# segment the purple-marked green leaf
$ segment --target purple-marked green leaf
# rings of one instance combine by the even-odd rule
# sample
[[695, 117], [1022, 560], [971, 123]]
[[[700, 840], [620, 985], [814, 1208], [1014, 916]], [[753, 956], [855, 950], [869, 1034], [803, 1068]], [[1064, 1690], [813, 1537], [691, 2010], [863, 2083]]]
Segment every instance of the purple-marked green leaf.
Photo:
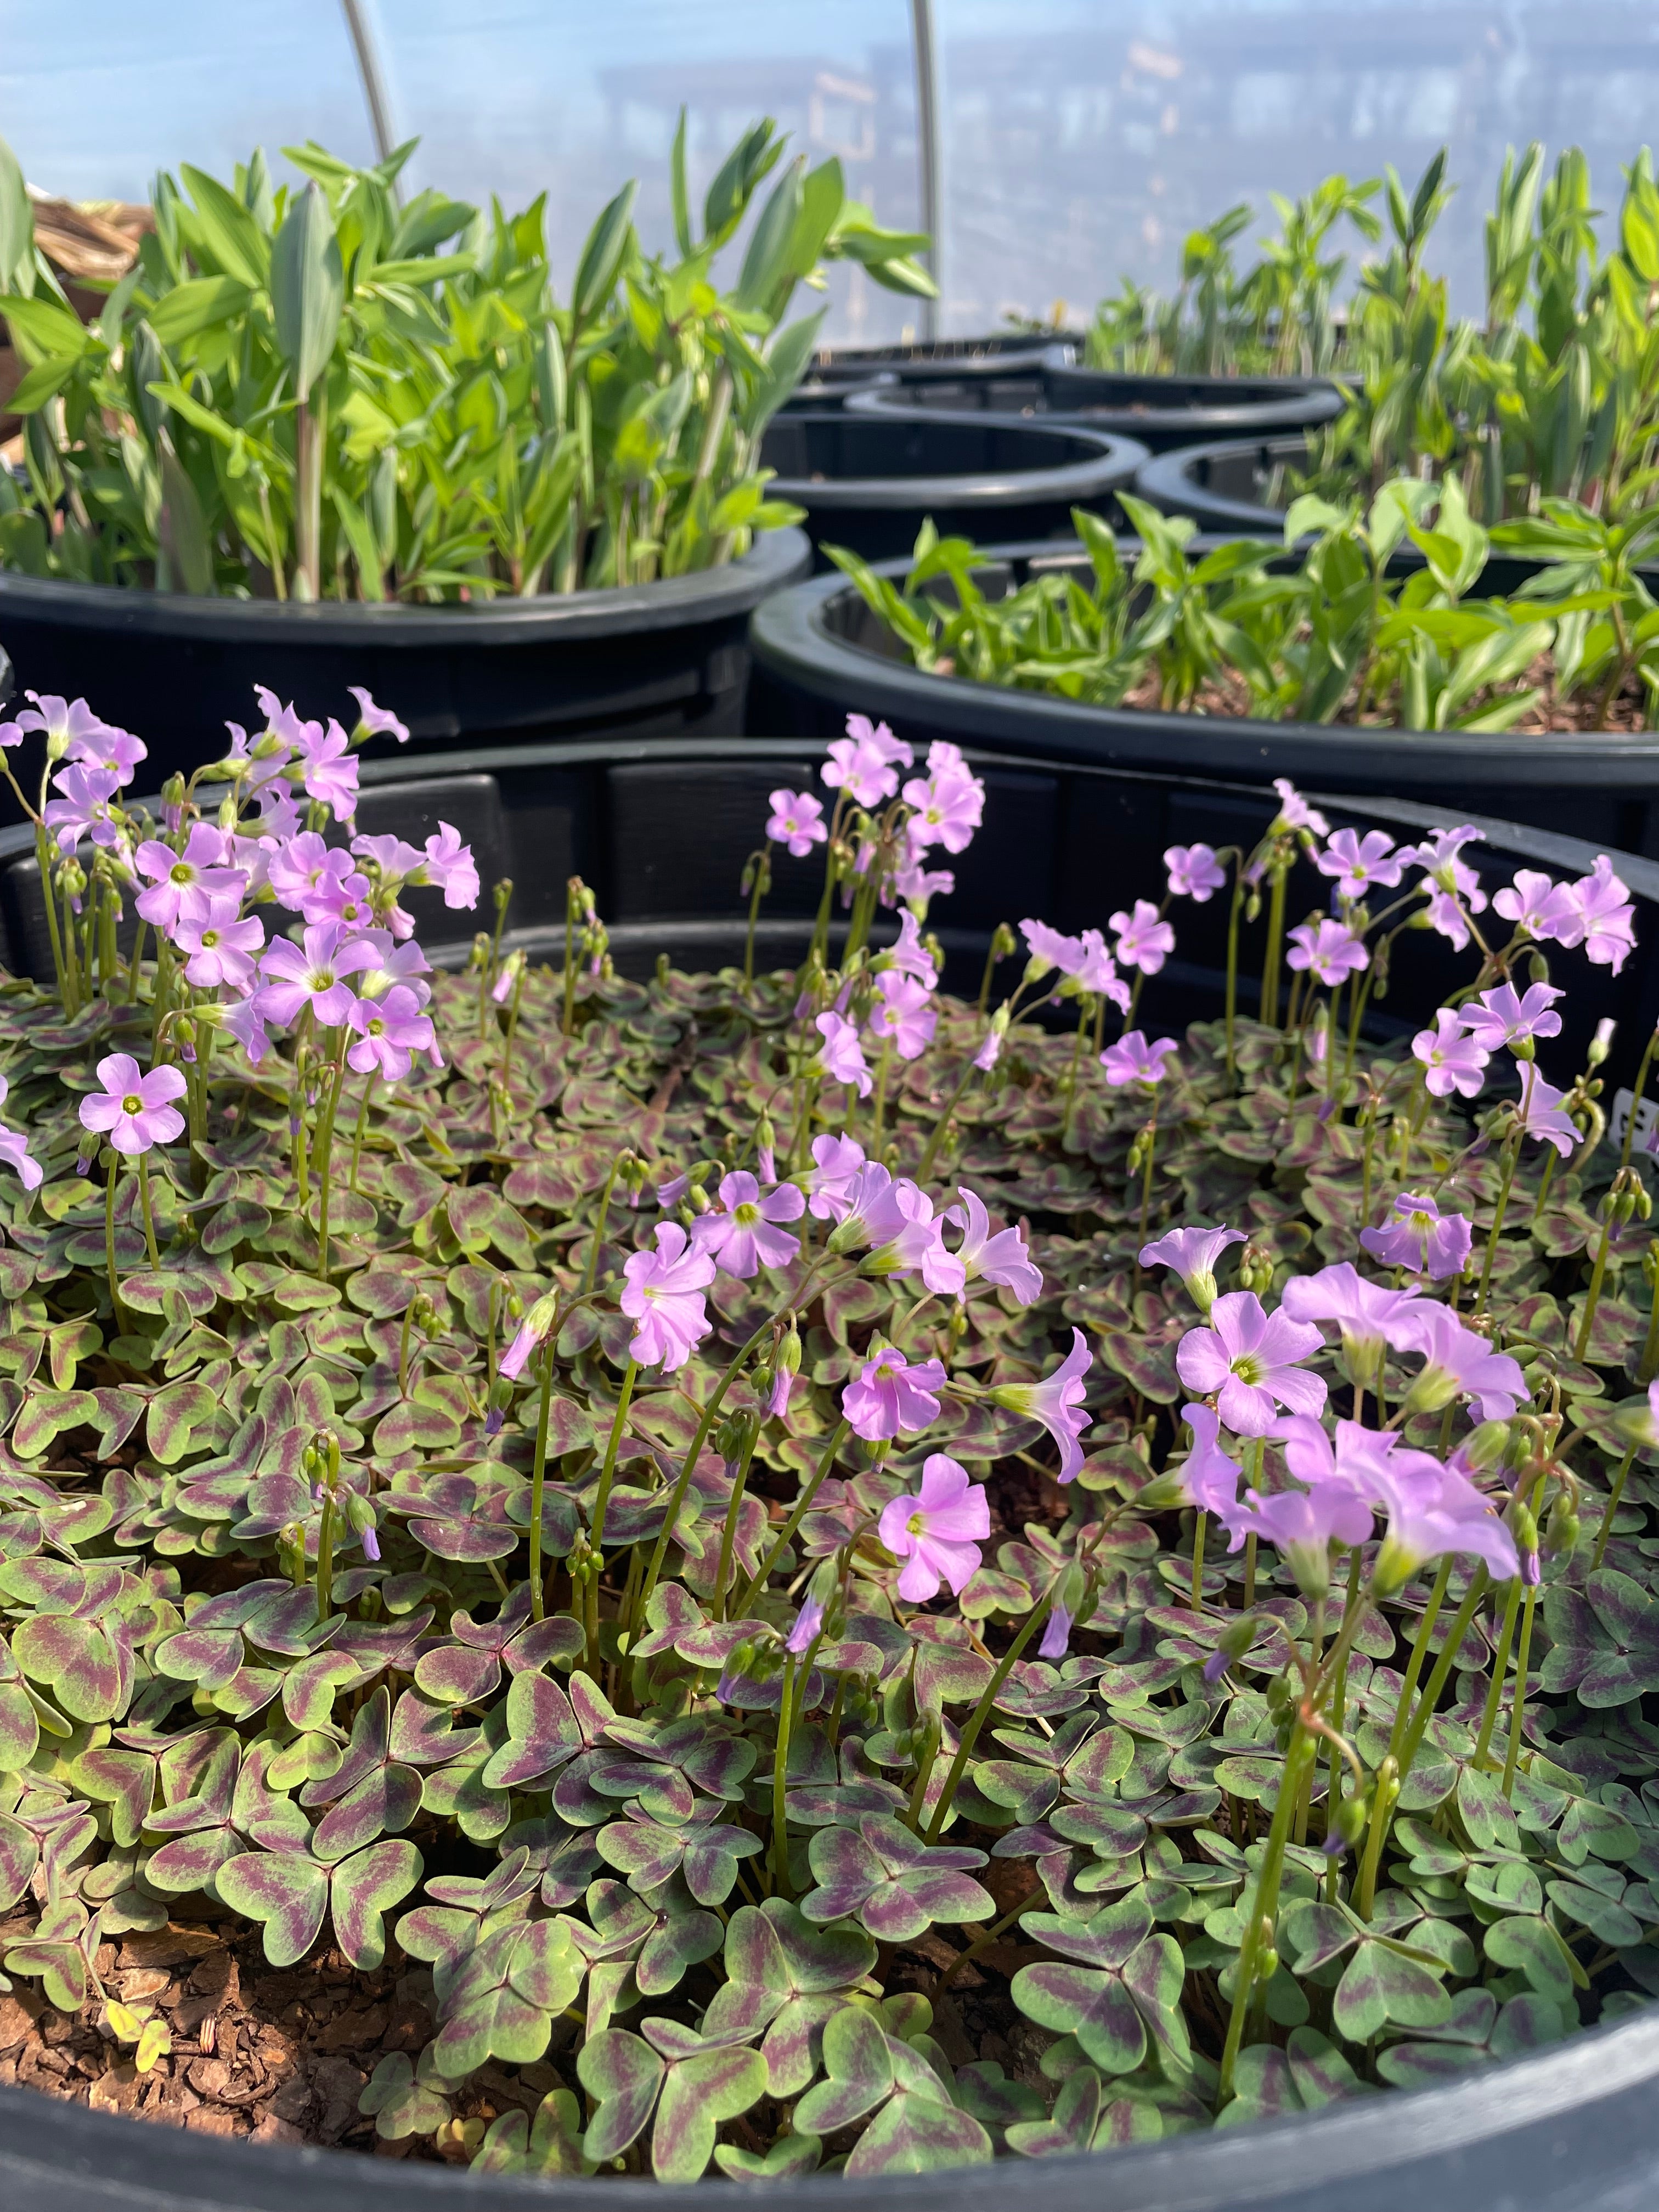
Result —
[[133, 1652], [120, 1620], [85, 1620], [69, 1614], [43, 1613], [24, 1620], [11, 1634], [12, 1654], [27, 1675], [47, 1686], [64, 1711], [77, 1721], [94, 1722], [111, 1719], [124, 1711], [132, 1692]]
[[1574, 1981], [1573, 1960], [1564, 1941], [1547, 1918], [1510, 1917], [1498, 1921], [1486, 1929], [1483, 1941], [1486, 1954], [1497, 1966], [1522, 1971], [1534, 1990], [1559, 2002], [1571, 2002]]
[[1557, 1831], [1557, 1845], [1559, 1856], [1575, 1866], [1583, 1866], [1591, 1855], [1604, 1861], [1621, 1862], [1635, 1859], [1642, 1850], [1636, 1829], [1615, 1810], [1586, 1797], [1575, 1797], [1568, 1802]]
[[28, 1398], [14, 1426], [10, 1440], [13, 1449], [20, 1458], [33, 1459], [46, 1450], [59, 1434], [95, 1417], [98, 1408], [92, 1394], [85, 1389], [60, 1392], [37, 1392]]
[[144, 1865], [145, 1878], [155, 1889], [172, 1893], [185, 1893], [212, 1887], [221, 1869], [240, 1850], [240, 1840], [227, 1824], [175, 1837], [154, 1852]]
[[1010, 2148], [1026, 2157], [1040, 2157], [1079, 2152], [1091, 2148], [1103, 2101], [1101, 2076], [1087, 2064], [1076, 2067], [1066, 2078], [1056, 2098], [1051, 2116], [1048, 2119], [1022, 2120], [1007, 2127], [1006, 2139]]
[[1020, 1968], [1010, 1987], [1015, 2002], [1028, 2018], [1057, 2033], [1074, 2033], [1087, 2057], [1108, 2074], [1131, 2073], [1146, 2054], [1146, 2034], [1138, 2008], [1119, 1973], [1091, 1972], [1066, 1964], [1042, 1962]]
[[665, 1881], [679, 1867], [688, 1838], [686, 1831], [667, 1828], [653, 1822], [624, 1820], [613, 1822], [599, 1832], [596, 1840], [600, 1856], [629, 1880], [630, 1887], [642, 1893]]
[[390, 1762], [368, 1775], [329, 1810], [312, 1836], [312, 1847], [319, 1858], [331, 1863], [360, 1850], [382, 1833], [399, 1833], [411, 1824], [421, 1807], [423, 1784], [415, 1769]]
[[212, 1419], [219, 1409], [219, 1400], [198, 1381], [182, 1380], [169, 1384], [149, 1401], [145, 1430], [149, 1453], [163, 1466], [174, 1466], [189, 1448], [193, 1431]]
[[438, 1766], [459, 1757], [465, 1757], [483, 1742], [480, 1729], [457, 1726], [454, 1710], [410, 1689], [402, 1692], [393, 1713], [388, 1747], [392, 1757], [413, 1766]]
[[361, 1679], [362, 1669], [358, 1661], [342, 1651], [325, 1650], [299, 1662], [284, 1673], [281, 1694], [284, 1715], [297, 1729], [315, 1731], [325, 1728], [331, 1722], [336, 1698], [343, 1687]]
[[956, 2070], [956, 2102], [962, 2108], [993, 2132], [1040, 2120], [1044, 2115], [1043, 2100], [1026, 2082], [1008, 2079], [999, 2063], [993, 2061], [959, 2066]]
[[663, 2060], [640, 2038], [623, 2030], [609, 2029], [587, 2039], [577, 2060], [577, 2074], [583, 2087], [599, 2106], [582, 2141], [585, 2156], [599, 2164], [616, 2157], [635, 2142], [649, 2120], [665, 2070]]
[[985, 1863], [984, 1854], [964, 1847], [929, 1847], [889, 1815], [871, 1814], [861, 1816], [857, 1834], [840, 1828], [819, 1829], [811, 1839], [809, 1860], [818, 1887], [802, 1899], [801, 1909], [810, 1920], [827, 1921], [857, 1916], [878, 1941], [902, 1942], [925, 1932], [930, 1924], [994, 1918], [996, 1908], [988, 1893], [965, 1872]]
[[677, 1987], [690, 1966], [714, 1955], [721, 1948], [724, 1931], [719, 1918], [709, 1912], [691, 1908], [660, 1911], [656, 1928], [647, 1936], [635, 1961], [635, 1980], [642, 1997], [663, 1996]]
[[823, 2137], [864, 2118], [891, 2094], [893, 2084], [892, 2046], [884, 2030], [872, 2014], [858, 2007], [844, 2006], [831, 2017], [823, 2030], [823, 2063], [830, 2078], [807, 2091], [796, 2107], [795, 2122], [807, 2131]]
[[921, 1711], [933, 1712], [947, 1705], [975, 1703], [989, 1683], [994, 1669], [988, 1662], [975, 1653], [930, 1642], [919, 1644], [914, 1678], [915, 1699]]
[[1249, 2121], [1281, 2118], [1303, 2110], [1292, 2067], [1285, 2052], [1269, 2044], [1249, 2045], [1239, 2053], [1235, 2073], [1236, 2095], [1218, 2117], [1218, 2125], [1233, 2126]]
[[562, 1686], [545, 1675], [530, 1672], [514, 1676], [505, 1704], [508, 1741], [495, 1753], [483, 1772], [484, 1787], [499, 1790], [522, 1788], [561, 1768], [575, 1757], [583, 1739], [569, 1698]]
[[206, 1690], [217, 1690], [231, 1681], [245, 1662], [245, 1648], [240, 1630], [187, 1626], [164, 1638], [153, 1649], [153, 1662], [158, 1671], [173, 1680], [191, 1683]]
[[[1352, 1948], [1361, 1939], [1361, 1930], [1348, 1914], [1336, 1907], [1308, 1899], [1297, 1899], [1286, 1905], [1279, 1923], [1280, 1948], [1292, 1960], [1297, 1974], [1305, 1975]], [[1462, 1854], [1457, 1854], [1455, 1863], [1462, 1866]]]
[[451, 2117], [449, 2101], [434, 2085], [416, 2081], [414, 2066], [406, 2052], [394, 2051], [380, 2060], [359, 2095], [358, 2110], [376, 2119], [376, 2134], [394, 2142], [413, 2135], [432, 2134]]
[[547, 2048], [553, 2018], [574, 2001], [580, 1987], [585, 1964], [565, 1922], [544, 1921], [511, 1924], [483, 1937], [446, 1983], [442, 1998], [442, 2023], [435, 2048], [436, 2063], [450, 2078], [462, 2079], [492, 2056], [513, 2063], [533, 2063]]
[[351, 1965], [367, 1972], [380, 1966], [385, 1955], [384, 1914], [410, 1893], [420, 1880], [423, 1864], [421, 1852], [410, 1843], [399, 1839], [381, 1842], [335, 1865], [328, 1880], [335, 1936], [341, 1951]]
[[1332, 2020], [1339, 2033], [1349, 2042], [1366, 2043], [1391, 2021], [1407, 2028], [1433, 2027], [1449, 2017], [1451, 2002], [1439, 1978], [1423, 1965], [1369, 1938], [1360, 1944], [1345, 1971], [1333, 2001]]
[[119, 1848], [135, 1844], [153, 1802], [157, 1768], [155, 1757], [110, 1747], [88, 1748], [74, 1760], [70, 1772], [75, 1785], [87, 1798], [111, 1805], [112, 1838]]
[[1060, 1793], [1060, 1778], [1053, 1772], [1012, 1760], [986, 1760], [976, 1763], [971, 1771], [973, 1783], [993, 1805], [1007, 1808], [1018, 1823], [1026, 1826], [1041, 1819], [1054, 1803]]
[[718, 2125], [750, 2110], [767, 2091], [767, 2067], [760, 2053], [747, 2049], [705, 2051], [672, 2063], [662, 2087], [652, 2140], [653, 2170], [659, 2182], [688, 2183], [698, 2180], [710, 2164]]
[[40, 1741], [40, 1723], [35, 1707], [20, 1681], [0, 1681], [0, 1773], [15, 1772], [27, 1766], [33, 1758]]
[[264, 1947], [267, 1960], [277, 1969], [295, 1964], [309, 1950], [323, 1927], [330, 1898], [330, 1871], [305, 1852], [254, 1852], [234, 1855], [217, 1869], [216, 1886], [221, 1900], [245, 1917], [264, 1923]]
[[845, 2172], [851, 2180], [891, 2173], [935, 2172], [942, 2168], [988, 2162], [994, 2154], [991, 2138], [976, 2119], [942, 2100], [915, 2095], [893, 2098], [865, 2130], [848, 2159]]
[[1293, 2028], [1287, 2040], [1286, 2050], [1295, 2084], [1304, 2109], [1313, 2111], [1342, 2098], [1358, 2094], [1363, 2087], [1347, 2060], [1326, 2038], [1310, 2027]]
[[269, 1779], [269, 1769], [276, 1750], [266, 1739], [246, 1751], [236, 1783], [230, 1818], [234, 1829], [258, 1848], [271, 1850], [305, 1849], [309, 1843], [309, 1825], [301, 1811], [286, 1794], [275, 1789]]
[[[240, 1759], [240, 1745], [233, 1730], [204, 1731], [191, 1739], [191, 1760], [187, 1771], [169, 1759], [162, 1766], [163, 1784], [168, 1801], [162, 1809], [149, 1814], [144, 1825], [154, 1832], [177, 1835], [220, 1826], [229, 1821]], [[190, 1790], [175, 1796], [173, 1785], [185, 1770], [190, 1772]]]
[[343, 1617], [337, 1614], [320, 1625], [317, 1620], [317, 1599], [313, 1589], [279, 1586], [279, 1593], [264, 1598], [246, 1615], [241, 1626], [248, 1641], [259, 1650], [286, 1657], [302, 1658], [334, 1638], [343, 1624]]
[[698, 1827], [692, 1832], [685, 1848], [682, 1873], [689, 1893], [699, 1905], [722, 1905], [738, 1882], [738, 1860], [759, 1855], [764, 1848], [761, 1839], [750, 1831], [725, 1823]]
[[719, 2144], [714, 2151], [715, 2162], [728, 2178], [753, 2181], [781, 2182], [816, 2172], [821, 2157], [822, 2146], [818, 2137], [799, 2131], [780, 2138], [763, 2156], [734, 2145]]
[[8, 1815], [0, 1814], [0, 1911], [9, 1910], [24, 1893], [40, 1860], [40, 1845], [28, 1829]]

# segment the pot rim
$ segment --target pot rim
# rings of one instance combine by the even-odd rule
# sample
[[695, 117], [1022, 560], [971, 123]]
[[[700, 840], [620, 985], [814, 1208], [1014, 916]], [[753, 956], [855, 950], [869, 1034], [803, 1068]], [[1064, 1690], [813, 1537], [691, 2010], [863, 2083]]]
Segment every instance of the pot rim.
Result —
[[0, 570], [0, 640], [10, 617], [67, 629], [134, 633], [210, 644], [247, 639], [292, 646], [300, 641], [340, 647], [517, 646], [684, 628], [750, 612], [765, 596], [804, 575], [811, 564], [811, 546], [803, 531], [789, 526], [760, 533], [746, 554], [721, 567], [635, 586], [490, 602], [474, 606], [322, 601], [307, 604], [165, 593], [123, 586], [78, 583]]
[[844, 409], [804, 410], [784, 419], [795, 425], [822, 422], [843, 426], [850, 420], [1016, 429], [1041, 437], [1085, 442], [1097, 449], [1096, 458], [1024, 471], [985, 471], [949, 475], [818, 478], [775, 477], [769, 488], [775, 495], [823, 513], [843, 507], [906, 510], [933, 506], [996, 507], [1014, 501], [1083, 497], [1115, 489], [1130, 479], [1149, 451], [1133, 438], [1080, 424], [1001, 413], [952, 414], [915, 406], [866, 407], [882, 395], [869, 393], [849, 400]]
[[[896, 718], [910, 712], [934, 719], [945, 711], [965, 738], [1006, 750], [1011, 715], [1031, 732], [1031, 744], [1086, 744], [1101, 764], [1152, 768], [1171, 764], [1170, 747], [1194, 771], [1243, 776], [1287, 773], [1313, 780], [1352, 775], [1386, 791], [1393, 782], [1465, 784], [1475, 776], [1499, 772], [1512, 783], [1616, 787], [1634, 794], [1659, 790], [1659, 732], [1502, 733], [1401, 731], [1093, 706], [966, 678], [934, 677], [835, 635], [826, 619], [832, 599], [856, 597], [856, 586], [837, 572], [805, 580], [760, 605], [750, 617], [750, 641], [757, 664], [785, 675], [805, 669], [860, 687], [866, 704]], [[1077, 541], [1027, 540], [981, 548], [986, 564], [1087, 560]], [[879, 576], [902, 580], [913, 563], [903, 557], [871, 564]], [[951, 685], [949, 710], [942, 707], [940, 686]]]

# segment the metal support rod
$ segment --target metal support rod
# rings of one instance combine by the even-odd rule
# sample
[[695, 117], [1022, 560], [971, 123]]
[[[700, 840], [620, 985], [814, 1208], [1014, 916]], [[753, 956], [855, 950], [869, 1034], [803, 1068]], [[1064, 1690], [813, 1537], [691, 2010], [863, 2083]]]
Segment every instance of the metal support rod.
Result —
[[392, 125], [390, 99], [364, 0], [341, 0], [359, 70], [378, 159], [381, 163], [389, 159], [398, 143]]
[[[916, 99], [919, 179], [921, 204], [920, 228], [929, 235], [931, 243], [925, 259], [937, 287], [943, 292], [941, 152], [939, 127], [938, 88], [933, 0], [911, 0]], [[939, 301], [936, 299], [921, 301], [921, 326], [923, 340], [931, 344], [939, 336]]]

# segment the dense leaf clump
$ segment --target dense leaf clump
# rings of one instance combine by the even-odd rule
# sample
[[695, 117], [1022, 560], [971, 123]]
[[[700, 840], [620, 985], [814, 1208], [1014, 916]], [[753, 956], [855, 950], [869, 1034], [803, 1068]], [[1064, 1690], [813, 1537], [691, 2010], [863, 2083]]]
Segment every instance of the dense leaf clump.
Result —
[[[1118, 2144], [1441, 2077], [1619, 2014], [1659, 1984], [1659, 1737], [1643, 1705], [1659, 1680], [1649, 1380], [1659, 1342], [1642, 1165], [1602, 1145], [1598, 1060], [1565, 1092], [1541, 1080], [1531, 1042], [1559, 1033], [1544, 946], [1621, 962], [1632, 909], [1608, 869], [1563, 886], [1524, 871], [1492, 908], [1451, 832], [1409, 851], [1328, 826], [1292, 793], [1253, 853], [1171, 849], [1170, 902], [1232, 888], [1233, 943], [1263, 897], [1270, 931], [1263, 1006], [1152, 1043], [1128, 1023], [1158, 993], [1174, 928], [1149, 901], [1074, 939], [1029, 918], [1018, 988], [978, 1006], [939, 992], [923, 859], [967, 844], [984, 793], [949, 747], [898, 793], [902, 746], [866, 726], [831, 750], [835, 807], [781, 791], [751, 880], [758, 904], [776, 847], [827, 848], [823, 916], [797, 973], [619, 977], [581, 885], [557, 971], [483, 936], [455, 973], [411, 958], [399, 884], [477, 890], [453, 840], [341, 839], [354, 795], [321, 732], [275, 703], [267, 736], [226, 762], [215, 892], [273, 933], [238, 984], [192, 980], [246, 923], [181, 905], [149, 960], [116, 927], [138, 874], [155, 916], [208, 850], [185, 795], [158, 825], [114, 798], [40, 846], [60, 908], [58, 984], [0, 983], [9, 1115], [0, 1386], [0, 1963], [64, 2011], [101, 2002], [100, 1943], [215, 1906], [256, 1923], [276, 1966], [327, 1944], [362, 1970], [398, 1949], [432, 1973], [434, 2038], [380, 2064], [362, 2098], [381, 2135], [470, 2145], [489, 2169], [863, 2175]], [[1468, 985], [1409, 1046], [1367, 1043], [1363, 1017], [1385, 950], [1416, 915], [1468, 951]], [[1343, 916], [1283, 927], [1314, 861]], [[550, 2068], [520, 2099], [484, 2126], [478, 2082]], [[374, 927], [305, 921], [326, 882]], [[890, 896], [909, 899], [896, 942], [870, 933]]]

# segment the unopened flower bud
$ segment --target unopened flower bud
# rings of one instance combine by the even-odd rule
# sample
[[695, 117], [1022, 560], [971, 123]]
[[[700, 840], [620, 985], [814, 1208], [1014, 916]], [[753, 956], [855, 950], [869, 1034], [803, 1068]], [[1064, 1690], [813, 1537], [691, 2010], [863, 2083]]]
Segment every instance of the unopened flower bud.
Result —
[[1274, 1269], [1273, 1256], [1262, 1247], [1247, 1243], [1239, 1256], [1238, 1278], [1241, 1288], [1261, 1295], [1271, 1288]]
[[1601, 1065], [1608, 1056], [1616, 1025], [1615, 1021], [1610, 1018], [1604, 1018], [1598, 1024], [1587, 1054], [1588, 1064], [1593, 1067]]
[[1510, 1425], [1506, 1421], [1493, 1419], [1480, 1422], [1463, 1445], [1464, 1458], [1475, 1471], [1483, 1471], [1497, 1464], [1509, 1447], [1511, 1436]]
[[1547, 960], [1541, 951], [1534, 950], [1528, 956], [1529, 977], [1533, 983], [1547, 983], [1549, 980], [1549, 968]]
[[1559, 1494], [1553, 1504], [1542, 1537], [1541, 1548], [1552, 1556], [1571, 1556], [1577, 1547], [1580, 1533], [1580, 1520], [1566, 1493]]

